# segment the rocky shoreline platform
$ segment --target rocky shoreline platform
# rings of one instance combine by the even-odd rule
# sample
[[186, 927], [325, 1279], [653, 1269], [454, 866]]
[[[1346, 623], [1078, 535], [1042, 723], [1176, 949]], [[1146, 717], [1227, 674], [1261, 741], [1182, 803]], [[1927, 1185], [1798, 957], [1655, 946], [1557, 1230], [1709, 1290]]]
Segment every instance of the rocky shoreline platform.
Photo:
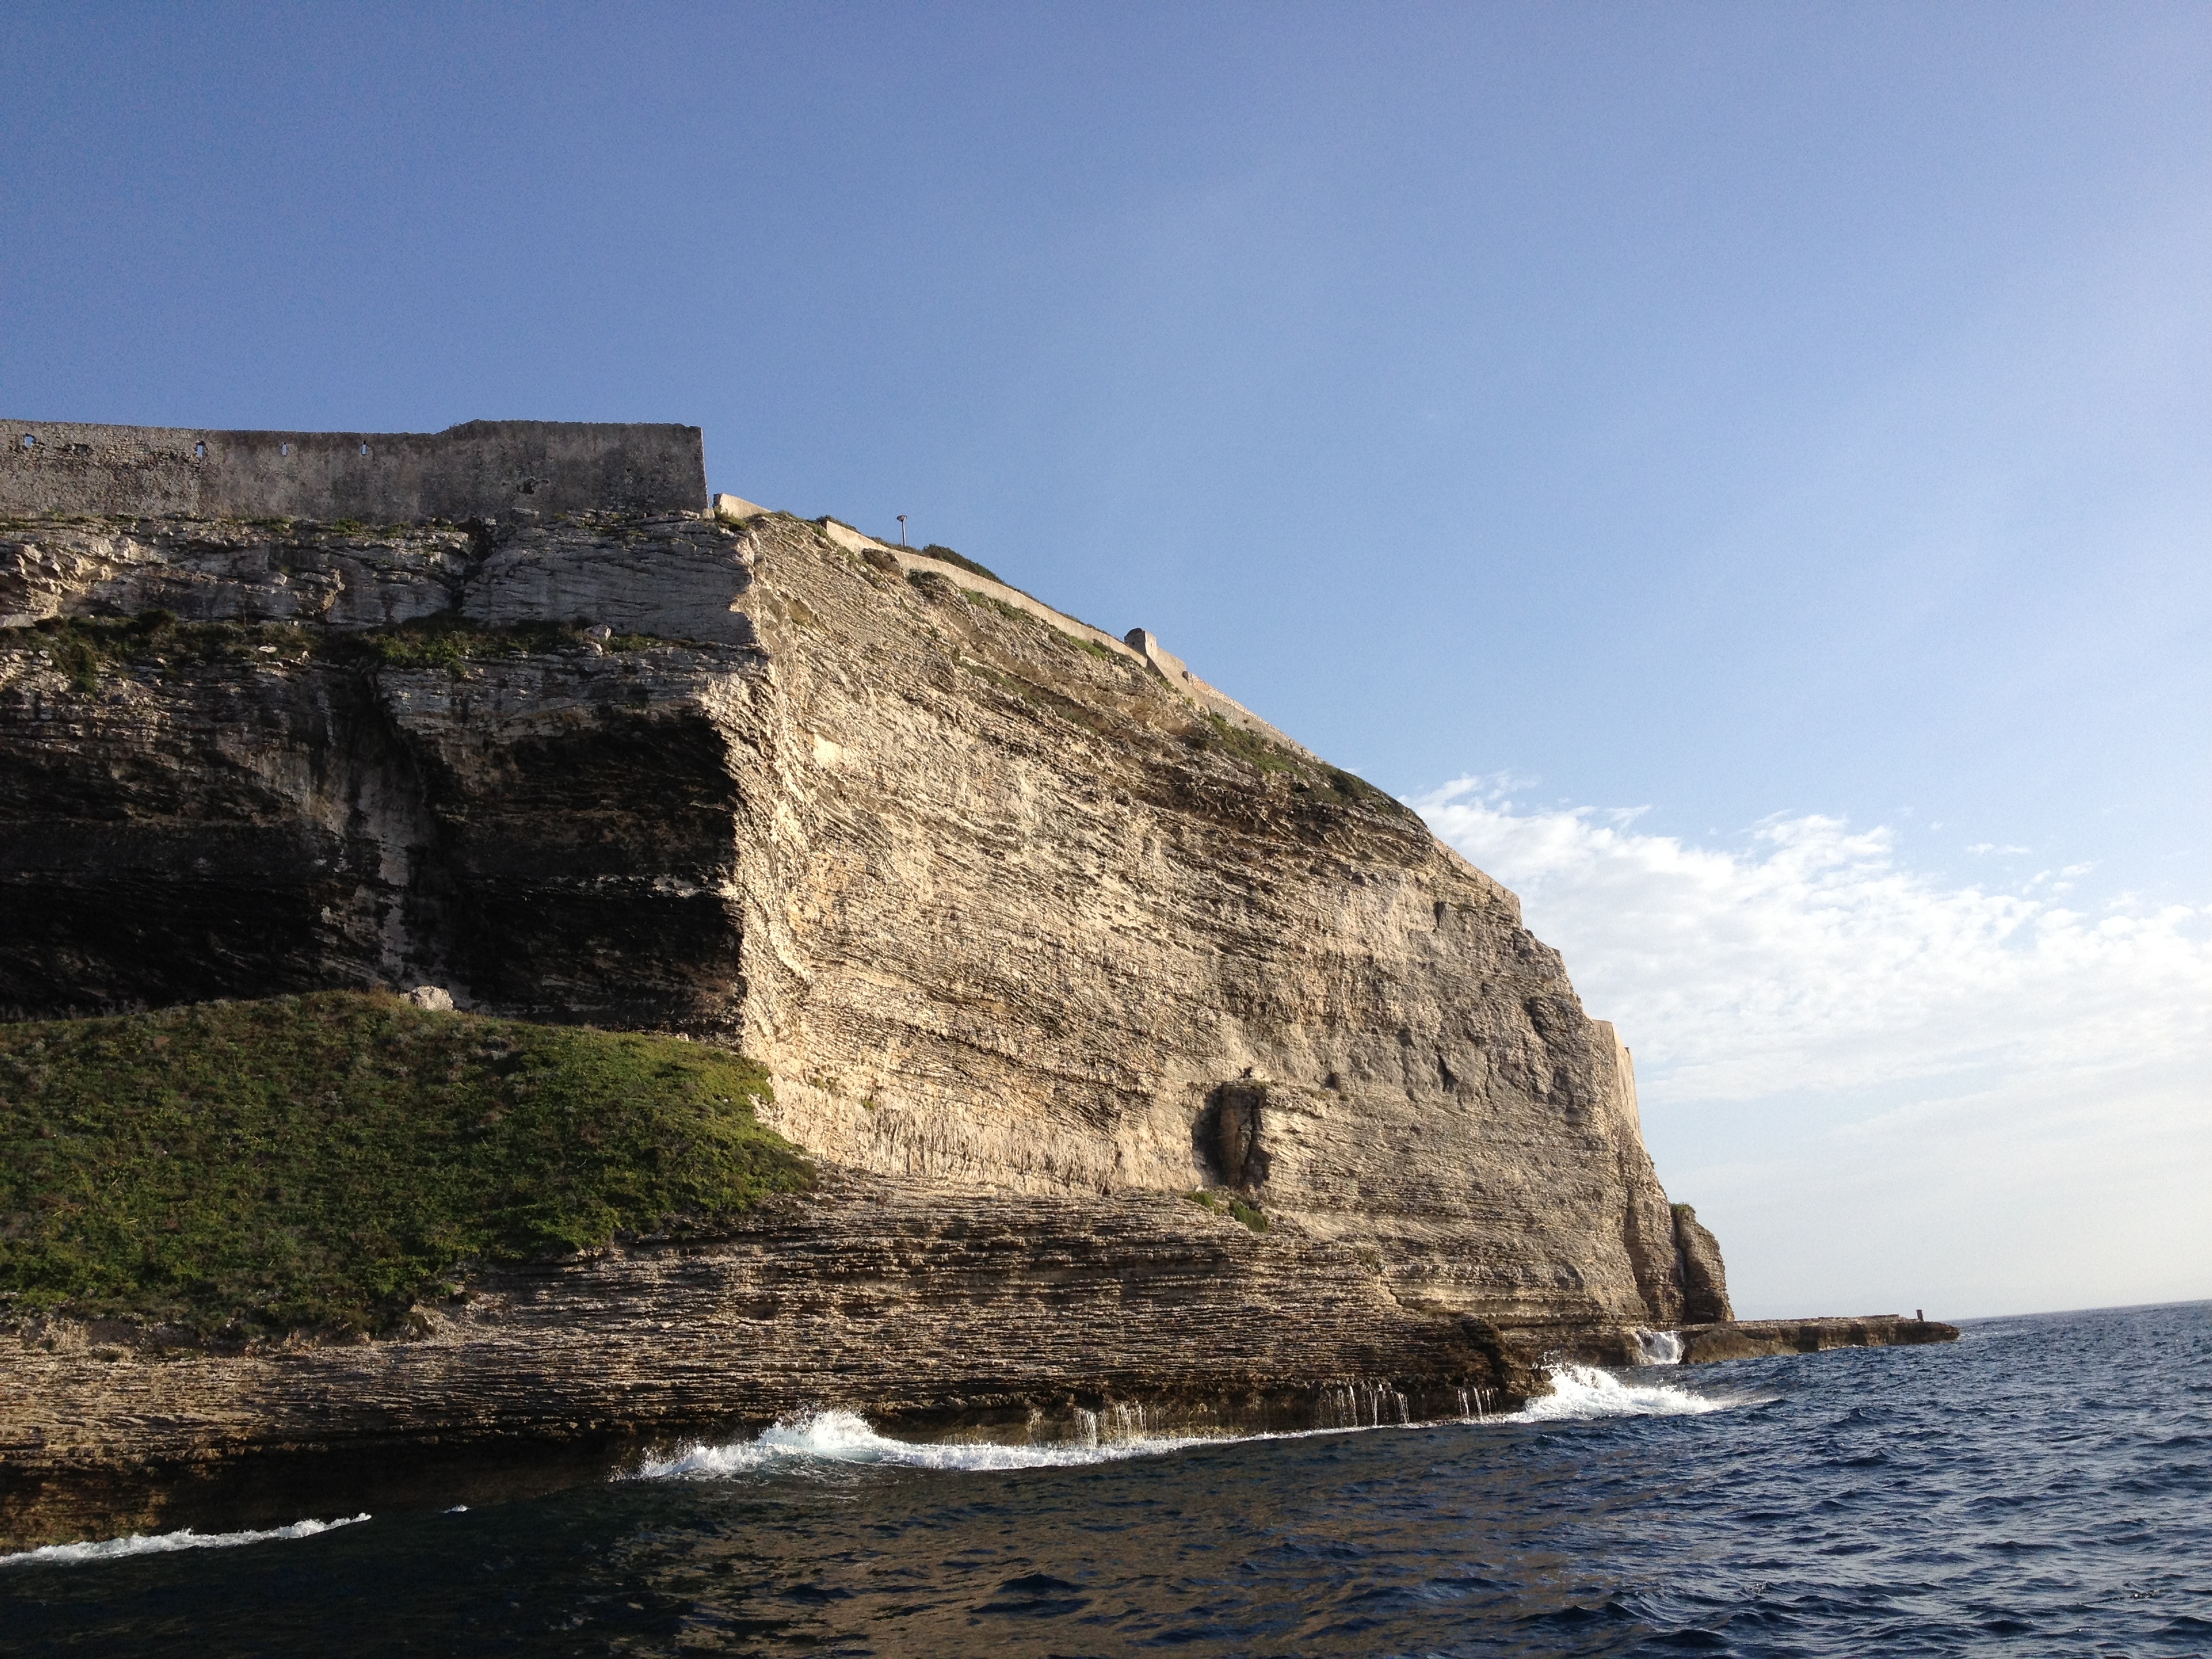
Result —
[[[1663, 1189], [1644, 1141], [1630, 1050], [1582, 1001], [1510, 891], [1438, 842], [1408, 808], [1304, 748], [1135, 628], [1119, 635], [1066, 616], [948, 548], [909, 549], [706, 492], [697, 429], [480, 422], [440, 434], [236, 433], [18, 423], [0, 457], [0, 1536], [12, 1543], [279, 1514], [301, 1494], [512, 1490], [608, 1470], [647, 1449], [834, 1406], [911, 1434], [1066, 1438], [1141, 1413], [1146, 1428], [1316, 1428], [1496, 1413], [1535, 1393], [1547, 1358], [1634, 1363], [1639, 1333], [1678, 1331], [1686, 1359], [1948, 1339], [1951, 1328], [1898, 1320], [1735, 1322], [1717, 1241]], [[125, 1108], [87, 1084], [126, 1038], [143, 1086]], [[234, 1021], [256, 1019], [295, 1069], [275, 1081]], [[161, 1070], [191, 1032], [200, 1071]]]
[[1894, 1315], [1849, 1317], [1829, 1316], [1795, 1320], [1756, 1320], [1685, 1326], [1674, 1334], [1682, 1345], [1681, 1364], [1705, 1364], [1790, 1354], [1808, 1354], [1842, 1348], [1912, 1346], [1958, 1340], [1959, 1328], [1945, 1322]]
[[[906, 1437], [1062, 1443], [1105, 1435], [1243, 1433], [1366, 1426], [1504, 1415], [1545, 1391], [1544, 1364], [1566, 1358], [1632, 1365], [1652, 1332], [1497, 1327], [1475, 1317], [1407, 1310], [1354, 1249], [1278, 1224], [1264, 1234], [1178, 1195], [1018, 1198], [832, 1170], [817, 1193], [771, 1206], [726, 1240], [684, 1245], [635, 1244], [473, 1275], [466, 1297], [422, 1310], [422, 1329], [401, 1340], [200, 1342], [126, 1322], [47, 1319], [0, 1335], [0, 1548], [191, 1525], [257, 1526], [385, 1504], [479, 1502], [608, 1477], [690, 1442], [727, 1442], [818, 1409], [845, 1409]], [[1683, 1364], [1956, 1340], [1955, 1327], [1887, 1316], [1853, 1319], [1708, 1322], [1679, 1330]]]

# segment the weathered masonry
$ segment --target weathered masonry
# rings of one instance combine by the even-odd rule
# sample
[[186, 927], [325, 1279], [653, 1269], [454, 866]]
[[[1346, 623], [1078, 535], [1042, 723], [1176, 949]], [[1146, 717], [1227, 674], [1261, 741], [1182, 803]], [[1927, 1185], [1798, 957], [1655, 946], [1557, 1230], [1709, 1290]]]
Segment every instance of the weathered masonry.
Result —
[[84, 514], [205, 519], [268, 517], [384, 524], [489, 517], [521, 509], [553, 513], [601, 509], [644, 513], [703, 512], [708, 506], [701, 428], [678, 424], [476, 421], [434, 434], [309, 433], [151, 428], [11, 420], [0, 422], [0, 514]]

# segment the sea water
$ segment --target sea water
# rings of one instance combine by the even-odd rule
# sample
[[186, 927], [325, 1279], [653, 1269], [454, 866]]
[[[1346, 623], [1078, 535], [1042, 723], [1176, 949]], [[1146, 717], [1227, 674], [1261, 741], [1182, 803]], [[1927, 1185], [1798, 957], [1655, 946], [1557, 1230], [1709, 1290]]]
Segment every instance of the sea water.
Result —
[[1510, 1417], [1236, 1439], [1148, 1435], [1132, 1419], [1051, 1447], [913, 1443], [846, 1413], [821, 1413], [727, 1444], [697, 1444], [550, 1497], [472, 1508], [313, 1516], [278, 1530], [193, 1533], [31, 1553], [0, 1562], [0, 1652], [185, 1655], [582, 1654], [1184, 1655], [2200, 1655], [2212, 1652], [2212, 1304], [1972, 1322], [1956, 1346], [1826, 1352], [1699, 1367], [1559, 1368], [1553, 1392]]

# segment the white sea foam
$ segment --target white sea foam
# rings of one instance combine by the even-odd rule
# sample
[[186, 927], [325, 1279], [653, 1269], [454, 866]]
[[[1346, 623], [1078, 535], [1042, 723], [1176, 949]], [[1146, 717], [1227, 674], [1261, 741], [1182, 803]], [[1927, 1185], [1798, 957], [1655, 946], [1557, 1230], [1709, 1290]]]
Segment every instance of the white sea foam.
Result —
[[370, 1520], [368, 1513], [325, 1521], [307, 1519], [278, 1528], [204, 1534], [189, 1528], [153, 1535], [135, 1534], [115, 1540], [47, 1546], [0, 1557], [0, 1567], [33, 1564], [70, 1565], [189, 1550], [231, 1547], [267, 1541], [311, 1537], [337, 1528]]
[[665, 1458], [648, 1458], [628, 1474], [635, 1480], [709, 1478], [821, 1463], [866, 1464], [952, 1471], [1000, 1471], [1085, 1466], [1166, 1455], [1189, 1449], [1346, 1433], [1424, 1430], [1477, 1423], [1524, 1423], [1698, 1414], [1725, 1409], [1735, 1401], [1707, 1398], [1673, 1385], [1626, 1385], [1606, 1371], [1571, 1364], [1551, 1370], [1552, 1391], [1514, 1414], [1493, 1417], [1476, 1409], [1458, 1419], [1422, 1423], [1377, 1421], [1339, 1424], [1304, 1431], [1231, 1434], [1177, 1435], [1148, 1431], [1139, 1408], [1121, 1407], [1105, 1424], [1094, 1413], [1079, 1413], [1082, 1437], [1061, 1442], [1025, 1444], [909, 1442], [888, 1437], [848, 1410], [821, 1410], [778, 1422], [751, 1439], [717, 1443], [695, 1443]]
[[1670, 1365], [1680, 1363], [1683, 1352], [1682, 1340], [1677, 1332], [1638, 1329], [1632, 1333], [1640, 1364], [1647, 1365]]
[[805, 1462], [880, 1464], [946, 1470], [1005, 1470], [1085, 1465], [1164, 1454], [1206, 1442], [1206, 1437], [1164, 1436], [1022, 1445], [966, 1443], [919, 1443], [902, 1441], [881, 1434], [854, 1413], [827, 1409], [775, 1425], [749, 1441], [689, 1446], [668, 1459], [647, 1460], [634, 1473], [645, 1479], [726, 1475]]
[[1552, 1392], [1529, 1400], [1522, 1410], [1500, 1420], [1522, 1423], [1597, 1420], [1650, 1416], [1699, 1415], [1725, 1410], [1741, 1401], [1708, 1397], [1674, 1384], [1630, 1384], [1598, 1368], [1564, 1363], [1548, 1369]]

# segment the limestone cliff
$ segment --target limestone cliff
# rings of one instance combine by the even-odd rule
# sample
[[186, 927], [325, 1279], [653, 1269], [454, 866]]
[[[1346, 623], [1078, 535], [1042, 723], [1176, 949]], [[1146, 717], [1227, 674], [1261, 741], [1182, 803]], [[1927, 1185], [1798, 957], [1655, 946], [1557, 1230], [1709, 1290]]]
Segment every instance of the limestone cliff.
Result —
[[1127, 645], [965, 569], [779, 514], [512, 513], [460, 527], [163, 519], [16, 519], [1, 534], [0, 794], [0, 1002], [40, 1014], [342, 985], [439, 983], [465, 1005], [541, 1018], [671, 1028], [742, 1046], [775, 1074], [777, 1127], [836, 1163], [881, 1175], [1042, 1195], [1231, 1188], [1301, 1237], [1353, 1250], [1405, 1310], [1561, 1334], [1680, 1321], [1686, 1255], [1642, 1140], [1626, 1050], [1581, 1007], [1557, 955], [1525, 929], [1514, 896], [1437, 842], [1407, 809], [1296, 747], [1140, 636]]

